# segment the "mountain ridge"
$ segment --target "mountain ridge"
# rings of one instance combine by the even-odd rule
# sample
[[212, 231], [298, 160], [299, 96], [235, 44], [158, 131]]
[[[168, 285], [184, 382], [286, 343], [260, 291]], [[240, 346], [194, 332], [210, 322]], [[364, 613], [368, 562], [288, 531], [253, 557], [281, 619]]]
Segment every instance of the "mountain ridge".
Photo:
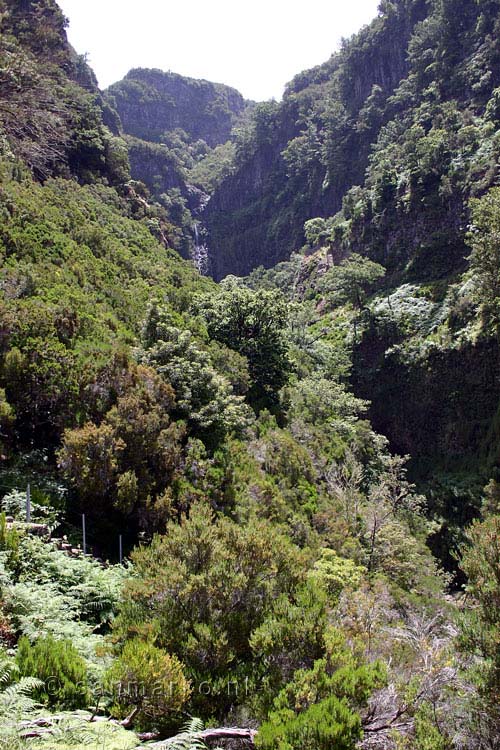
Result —
[[159, 142], [163, 133], [180, 128], [188, 133], [193, 140], [203, 140], [213, 147], [228, 140], [234, 121], [243, 111], [248, 104], [237, 90], [224, 84], [215, 83], [202, 79], [196, 79], [157, 69], [134, 68], [130, 70], [123, 79], [107, 88], [106, 94], [112, 101], [121, 118], [123, 128], [128, 134], [146, 141]]

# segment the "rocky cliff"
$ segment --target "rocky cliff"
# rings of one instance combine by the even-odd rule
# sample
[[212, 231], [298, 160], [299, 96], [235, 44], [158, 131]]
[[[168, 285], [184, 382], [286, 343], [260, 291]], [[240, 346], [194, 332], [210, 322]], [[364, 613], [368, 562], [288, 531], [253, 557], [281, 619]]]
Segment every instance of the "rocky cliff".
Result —
[[381, 14], [370, 26], [366, 27], [325, 64], [300, 74], [288, 85], [283, 102], [278, 106], [260, 105], [255, 113], [252, 136], [239, 152], [234, 174], [223, 182], [213, 196], [205, 216], [210, 235], [212, 263], [216, 277], [220, 278], [228, 273], [245, 274], [259, 264], [269, 267], [286, 258], [304, 243], [303, 223], [313, 216], [329, 216], [341, 208], [344, 195], [350, 187], [363, 182], [371, 148], [381, 128], [391, 115], [390, 98], [398, 84], [409, 73], [408, 47], [414, 28], [426, 16], [426, 3], [420, 0], [383, 4]]
[[65, 31], [66, 21], [58, 6], [51, 2], [35, 2], [31, 0], [1, 0], [0, 10], [0, 155], [20, 157], [39, 180], [52, 176], [76, 176], [82, 183], [104, 178], [109, 184], [120, 184], [130, 175], [126, 146], [118, 136], [119, 118], [115, 111], [105, 102], [97, 86], [95, 77], [82, 56], [77, 55], [68, 42]]
[[146, 141], [161, 142], [165, 132], [181, 129], [186, 132], [193, 141], [201, 139], [212, 147], [227, 141], [237, 117], [244, 111], [246, 104], [241, 94], [234, 89], [224, 85], [185, 77], [174, 73], [151, 69], [135, 69], [130, 71], [123, 80], [111, 86], [107, 91], [108, 98], [115, 106], [119, 114], [126, 133]]

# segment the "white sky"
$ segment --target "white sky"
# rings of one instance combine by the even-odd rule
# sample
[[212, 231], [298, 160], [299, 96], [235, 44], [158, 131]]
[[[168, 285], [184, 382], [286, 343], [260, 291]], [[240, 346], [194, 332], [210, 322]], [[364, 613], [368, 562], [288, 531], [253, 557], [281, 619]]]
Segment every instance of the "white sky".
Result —
[[260, 101], [272, 98], [280, 99], [285, 85], [299, 72], [327, 60], [338, 47], [341, 38], [349, 36], [376, 16], [378, 0], [255, 0], [248, 2], [233, 0], [57, 0], [70, 21], [69, 38], [78, 53], [87, 53], [102, 89], [120, 79], [133, 67], [152, 67], [235, 86], [246, 98]]

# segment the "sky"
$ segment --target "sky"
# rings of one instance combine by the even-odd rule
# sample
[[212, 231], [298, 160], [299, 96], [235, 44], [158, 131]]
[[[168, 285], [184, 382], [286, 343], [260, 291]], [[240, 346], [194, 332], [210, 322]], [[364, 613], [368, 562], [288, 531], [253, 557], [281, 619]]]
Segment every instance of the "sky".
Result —
[[86, 54], [102, 89], [120, 79], [133, 67], [154, 67], [188, 76], [227, 84], [236, 88], [248, 99], [259, 101], [281, 98], [284, 87], [297, 73], [326, 61], [339, 46], [341, 38], [350, 36], [377, 15], [378, 0], [259, 0], [246, 1], [237, 0], [57, 0], [70, 22], [67, 36], [79, 54]]

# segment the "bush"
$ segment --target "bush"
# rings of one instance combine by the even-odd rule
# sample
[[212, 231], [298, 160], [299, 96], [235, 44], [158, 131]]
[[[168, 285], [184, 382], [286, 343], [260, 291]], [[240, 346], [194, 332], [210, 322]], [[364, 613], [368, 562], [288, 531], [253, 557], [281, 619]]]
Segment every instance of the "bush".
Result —
[[385, 679], [385, 671], [380, 663], [356, 664], [341, 635], [332, 630], [330, 634], [332, 641], [328, 648], [327, 658], [316, 661], [312, 670], [297, 670], [293, 679], [277, 696], [267, 721], [263, 723], [256, 739], [256, 747], [265, 750], [329, 750], [352, 750], [363, 733], [359, 709], [365, 705], [371, 693], [382, 685]]
[[42, 681], [43, 685], [35, 691], [35, 698], [41, 702], [47, 703], [51, 707], [70, 709], [84, 708], [88, 704], [89, 695], [87, 679], [87, 671], [85, 663], [69, 640], [56, 640], [50, 636], [40, 639], [33, 644], [24, 636], [19, 641], [16, 658], [19, 669], [20, 675], [24, 677], [35, 677]]
[[129, 723], [135, 722], [144, 727], [169, 726], [189, 697], [191, 691], [189, 683], [184, 675], [182, 664], [175, 655], [171, 655], [149, 643], [136, 638], [126, 643], [121, 654], [108, 671], [105, 677], [105, 686], [112, 691], [115, 703], [114, 713], [120, 717], [129, 716]]
[[[215, 516], [204, 501], [193, 503], [188, 518], [183, 517], [180, 525], [170, 521], [163, 536], [155, 536], [151, 545], [140, 547], [132, 554], [136, 575], [126, 583], [121, 611], [115, 625], [115, 632], [120, 637], [133, 640], [138, 634], [155, 639], [156, 645], [180, 658], [185, 665], [188, 676], [207, 687], [207, 692], [199, 691], [193, 694], [191, 709], [201, 715], [215, 715], [222, 720], [235, 703], [234, 690], [245, 685], [237, 700], [262, 690], [260, 679], [264, 671], [279, 688], [293, 670], [307, 659], [319, 655], [324, 624], [324, 609], [321, 600], [303, 589], [309, 564], [308, 556], [268, 522], [252, 519], [243, 527], [225, 518]], [[259, 693], [259, 699], [266, 700], [268, 696]]]
[[292, 711], [288, 721], [274, 723], [270, 721], [262, 726], [256, 741], [256, 746], [265, 750], [294, 750], [298, 747], [302, 750], [330, 750], [334, 747], [338, 750], [353, 750], [361, 735], [361, 718], [351, 710], [345, 701], [333, 696], [312, 706], [304, 712], [296, 715]]

